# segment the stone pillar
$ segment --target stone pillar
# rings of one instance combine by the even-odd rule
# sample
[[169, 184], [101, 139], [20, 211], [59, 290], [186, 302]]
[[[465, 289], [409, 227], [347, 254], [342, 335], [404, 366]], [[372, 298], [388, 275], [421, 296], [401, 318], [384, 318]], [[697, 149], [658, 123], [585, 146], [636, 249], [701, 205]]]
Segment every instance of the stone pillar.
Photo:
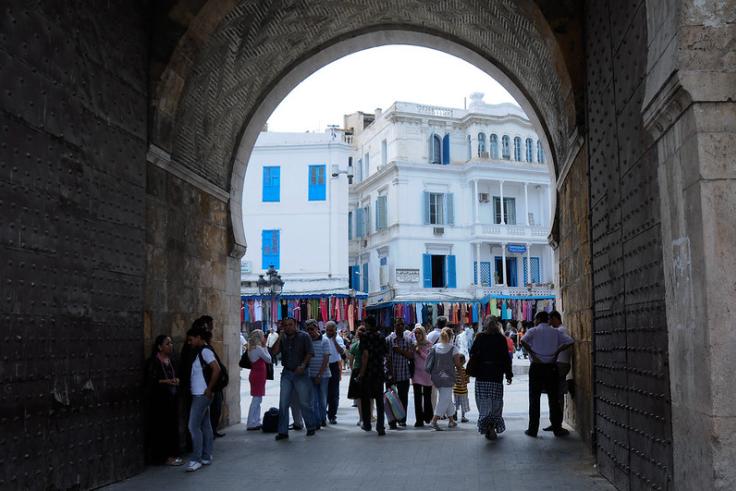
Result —
[[[500, 224], [505, 224], [505, 217], [503, 187], [504, 183], [503, 179], [499, 181], [500, 187]], [[505, 266], [504, 269], [505, 271]]]
[[479, 222], [479, 214], [478, 191], [478, 181], [479, 180], [475, 179], [473, 180], [474, 190], [473, 200], [474, 206], [474, 224], [478, 224]]
[[527, 283], [531, 283], [532, 281], [531, 258], [531, 244], [527, 243], [526, 245], [527, 249], [527, 255], [526, 259], [527, 263], [527, 277], [526, 279]]
[[[736, 482], [736, 393], [733, 389], [733, 370], [736, 365], [736, 332], [733, 328], [734, 302], [736, 295], [736, 169], [733, 159], [733, 150], [736, 146], [736, 103], [712, 101], [714, 94], [706, 93], [715, 87], [708, 84], [709, 76], [694, 77], [686, 90], [677, 80], [670, 80], [653, 100], [645, 112], [647, 127], [657, 142], [664, 265], [671, 381], [674, 489], [735, 489]], [[736, 97], [736, 76], [730, 83], [731, 101]], [[689, 75], [679, 74], [685, 81]]]
[[525, 213], [526, 217], [525, 219], [525, 223], [528, 227], [530, 225], [529, 221], [528, 200], [528, 183], [524, 181], [524, 191], [525, 209]]
[[482, 286], [481, 272], [480, 259], [480, 243], [476, 243], [475, 245], [476, 251], [476, 267], [477, 271], [476, 286]]

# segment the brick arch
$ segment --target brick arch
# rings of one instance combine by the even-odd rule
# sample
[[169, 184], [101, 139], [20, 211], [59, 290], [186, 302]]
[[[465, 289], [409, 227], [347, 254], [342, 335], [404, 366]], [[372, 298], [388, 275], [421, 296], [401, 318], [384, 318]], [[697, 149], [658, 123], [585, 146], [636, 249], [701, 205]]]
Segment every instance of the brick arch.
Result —
[[[232, 180], [236, 149], [249, 124], [254, 124], [263, 103], [277, 84], [301, 65], [307, 75], [327, 63], [316, 64], [319, 55], [329, 48], [367, 34], [372, 45], [389, 44], [407, 34], [431, 36], [437, 42], [413, 42], [475, 58], [474, 63], [493, 73], [520, 100], [531, 117], [538, 117], [540, 127], [549, 139], [551, 160], [556, 163], [565, 159], [576, 120], [573, 91], [564, 60], [546, 20], [534, 2], [502, 0], [490, 3], [478, 0], [439, 1], [429, 5], [417, 0], [376, 0], [359, 4], [286, 1], [274, 6], [261, 3], [212, 0], [202, 7], [179, 42], [159, 80], [155, 93], [152, 142], [171, 155], [173, 161], [233, 195], [236, 179]], [[370, 46], [352, 45], [353, 52]]]

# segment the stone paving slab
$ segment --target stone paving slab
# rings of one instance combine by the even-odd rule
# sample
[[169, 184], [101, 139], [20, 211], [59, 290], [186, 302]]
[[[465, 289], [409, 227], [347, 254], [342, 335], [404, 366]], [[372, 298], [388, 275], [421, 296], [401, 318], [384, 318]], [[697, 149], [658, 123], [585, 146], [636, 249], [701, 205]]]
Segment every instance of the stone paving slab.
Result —
[[[387, 430], [386, 437], [364, 432], [357, 426], [357, 411], [346, 398], [348, 376], [347, 371], [341, 385], [341, 403], [337, 425], [329, 425], [312, 437], [306, 437], [304, 432], [291, 431], [289, 441], [275, 442], [273, 434], [246, 432], [243, 424], [227, 427], [225, 437], [216, 440], [213, 464], [194, 473], [185, 473], [183, 467], [149, 467], [144, 473], [108, 487], [114, 491], [173, 488], [179, 490], [209, 491], [234, 489], [343, 491], [357, 489], [433, 491], [452, 489], [475, 490], [525, 490], [606, 491], [614, 489], [596, 470], [589, 450], [574, 431], [569, 438], [556, 438], [548, 433], [541, 433], [536, 440], [522, 434], [527, 425], [527, 375], [517, 375], [512, 385], [506, 386], [505, 401], [506, 432], [495, 442], [486, 441], [477, 431], [475, 425], [477, 414], [471, 388], [471, 423], [460, 424], [456, 429], [441, 432], [411, 427], [414, 422], [411, 397], [408, 428], [402, 431]], [[278, 380], [268, 382], [262, 410], [278, 405]], [[243, 414], [247, 414], [250, 399], [247, 395], [247, 371], [242, 371], [243, 391]], [[542, 427], [548, 423], [547, 414], [542, 412]]]

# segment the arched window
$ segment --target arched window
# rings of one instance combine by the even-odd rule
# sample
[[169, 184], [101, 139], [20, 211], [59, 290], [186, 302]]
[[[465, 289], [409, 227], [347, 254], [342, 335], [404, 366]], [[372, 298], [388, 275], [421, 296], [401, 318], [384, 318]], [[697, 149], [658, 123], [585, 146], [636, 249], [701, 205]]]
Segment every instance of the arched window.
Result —
[[525, 142], [526, 152], [526, 161], [528, 162], [532, 162], [533, 160], [533, 142], [531, 138], [527, 138]]
[[472, 158], [472, 140], [470, 135], [467, 135], [467, 160], [471, 160]]
[[438, 135], [433, 133], [430, 138], [429, 145], [429, 162], [432, 164], [441, 164], [442, 154], [442, 140]]
[[514, 160], [519, 161], [521, 161], [521, 138], [515, 136], [514, 141]]
[[541, 141], [537, 140], [537, 161], [540, 163], [544, 163], [544, 151], [542, 146]]
[[505, 159], [510, 159], [510, 140], [509, 136], [505, 135], [502, 138], [502, 158]]
[[482, 132], [478, 134], [478, 156], [481, 158], [486, 151], [486, 135]]
[[496, 134], [491, 134], [490, 137], [490, 148], [491, 158], [494, 159], [498, 159], [499, 154], [498, 149], [498, 138]]

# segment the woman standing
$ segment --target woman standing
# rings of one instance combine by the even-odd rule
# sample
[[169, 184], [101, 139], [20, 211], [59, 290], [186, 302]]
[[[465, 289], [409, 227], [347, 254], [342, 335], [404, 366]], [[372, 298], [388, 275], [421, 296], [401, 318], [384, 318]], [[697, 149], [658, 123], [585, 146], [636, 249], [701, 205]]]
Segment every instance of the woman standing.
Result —
[[441, 431], [437, 421], [444, 416], [448, 417], [448, 427], [453, 428], [457, 426], [454, 416], [452, 390], [456, 377], [456, 369], [461, 367], [460, 354], [458, 349], [452, 344], [453, 332], [451, 328], [445, 326], [440, 333], [439, 342], [433, 346], [426, 362], [430, 367], [429, 373], [433, 384], [438, 389], [438, 400], [431, 423], [432, 428], [437, 431]]
[[349, 352], [349, 359], [352, 360], [351, 369], [351, 373], [348, 390], [348, 398], [353, 400], [353, 406], [358, 408], [359, 416], [358, 426], [362, 425], [363, 416], [360, 401], [362, 394], [360, 384], [355, 380], [361, 369], [360, 339], [365, 334], [365, 327], [361, 325], [357, 330], [356, 334], [350, 345]]
[[431, 400], [432, 388], [432, 381], [430, 375], [426, 369], [426, 361], [432, 346], [428, 340], [425, 329], [418, 323], [413, 330], [416, 342], [414, 362], [414, 373], [412, 377], [414, 396], [415, 415], [416, 419], [415, 427], [421, 427], [431, 422], [433, 413]]
[[163, 464], [179, 466], [184, 462], [178, 457], [179, 453], [178, 440], [177, 392], [179, 384], [171, 358], [173, 350], [173, 343], [171, 337], [164, 335], [158, 335], [155, 340], [151, 357], [147, 360], [146, 371], [146, 380], [148, 408], [148, 448], [150, 449], [152, 463]]
[[483, 332], [476, 337], [471, 351], [469, 364], [472, 368], [472, 375], [476, 377], [475, 388], [476, 405], [479, 411], [478, 430], [490, 440], [495, 440], [498, 434], [505, 431], [505, 424], [502, 416], [503, 406], [503, 377], [506, 376], [507, 384], [511, 383], [513, 375], [511, 361], [506, 340], [497, 321], [491, 317], [487, 317], [483, 323]]
[[266, 347], [266, 339], [262, 330], [256, 329], [250, 332], [247, 348], [247, 352], [251, 363], [251, 367], [249, 377], [252, 398], [249, 410], [247, 422], [247, 431], [261, 430], [261, 417], [260, 415], [262, 398], [265, 396], [265, 387], [267, 375], [267, 365], [273, 361]]

